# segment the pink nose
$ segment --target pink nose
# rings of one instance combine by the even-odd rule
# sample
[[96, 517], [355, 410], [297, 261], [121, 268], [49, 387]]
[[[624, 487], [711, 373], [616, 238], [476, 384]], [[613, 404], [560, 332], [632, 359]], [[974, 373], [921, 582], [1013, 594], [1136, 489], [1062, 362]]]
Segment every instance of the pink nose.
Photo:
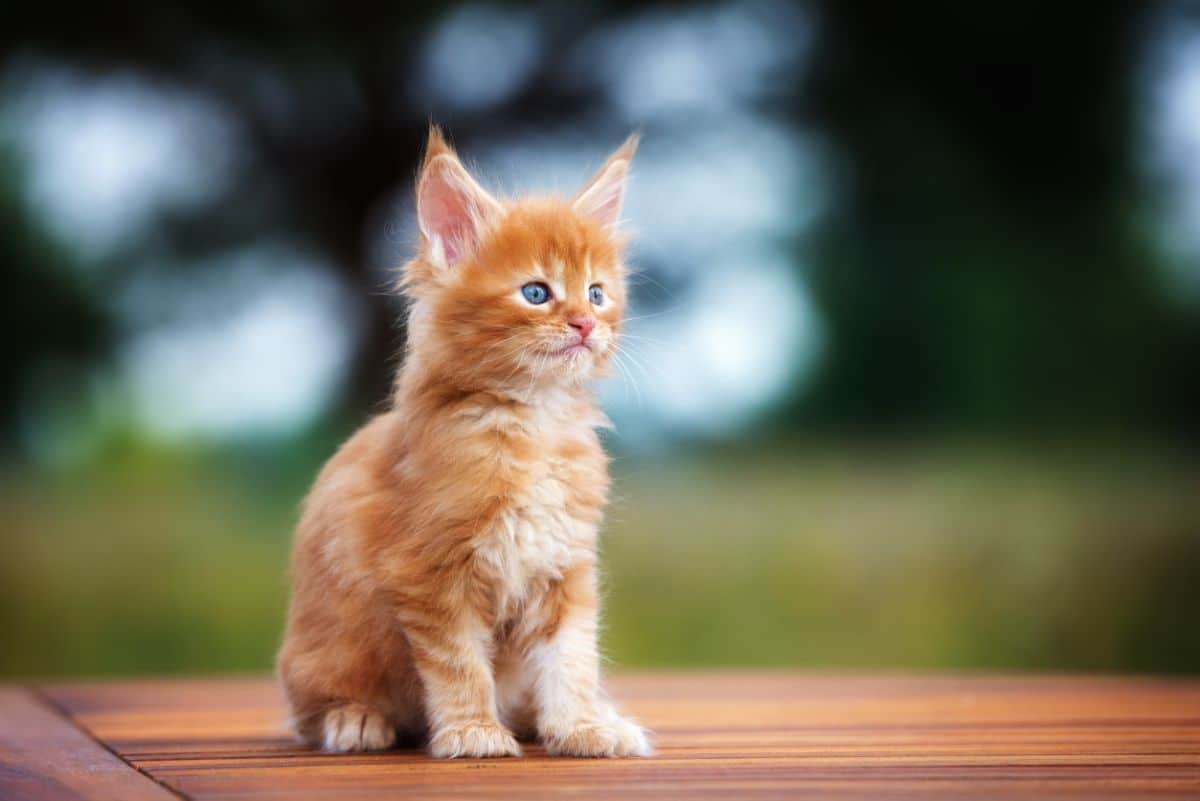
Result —
[[580, 335], [581, 339], [586, 339], [596, 325], [596, 320], [591, 317], [579, 317], [568, 321], [569, 326], [578, 331]]

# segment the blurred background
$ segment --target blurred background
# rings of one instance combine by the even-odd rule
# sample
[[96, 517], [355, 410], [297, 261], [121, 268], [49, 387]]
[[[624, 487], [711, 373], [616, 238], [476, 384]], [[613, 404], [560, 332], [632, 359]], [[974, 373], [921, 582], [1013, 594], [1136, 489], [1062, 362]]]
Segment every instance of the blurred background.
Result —
[[392, 4], [391, 8], [247, 0], [226, 13], [209, 4], [123, 3], [119, 8], [27, 6], [0, 33], [0, 676], [269, 670], [279, 638], [287, 595], [286, 558], [298, 502], [324, 458], [383, 401], [403, 336], [402, 307], [387, 289], [414, 242], [412, 180], [429, 120], [445, 125], [466, 161], [496, 190], [573, 190], [633, 128], [644, 134], [625, 214], [636, 228], [632, 363], [601, 388], [612, 418], [617, 494], [605, 535], [608, 652], [619, 666], [790, 665], [812, 667], [1200, 671], [1200, 6], [1186, 3], [792, 3]]

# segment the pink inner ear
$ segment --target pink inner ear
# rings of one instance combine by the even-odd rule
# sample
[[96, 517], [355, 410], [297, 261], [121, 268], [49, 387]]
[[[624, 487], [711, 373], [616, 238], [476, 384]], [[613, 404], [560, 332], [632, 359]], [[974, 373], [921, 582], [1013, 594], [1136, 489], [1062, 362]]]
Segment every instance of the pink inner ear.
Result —
[[422, 182], [418, 203], [419, 225], [427, 237], [436, 237], [441, 241], [445, 258], [449, 264], [454, 264], [462, 258], [474, 235], [475, 218], [479, 212], [468, 188], [460, 184], [447, 168], [435, 168]]
[[605, 226], [613, 227], [617, 224], [622, 202], [620, 186], [609, 189], [591, 209], [591, 214]]
[[623, 198], [625, 177], [627, 173], [627, 162], [616, 162], [606, 168], [582, 194], [576, 202], [576, 207], [606, 227], [614, 228], [618, 225]]

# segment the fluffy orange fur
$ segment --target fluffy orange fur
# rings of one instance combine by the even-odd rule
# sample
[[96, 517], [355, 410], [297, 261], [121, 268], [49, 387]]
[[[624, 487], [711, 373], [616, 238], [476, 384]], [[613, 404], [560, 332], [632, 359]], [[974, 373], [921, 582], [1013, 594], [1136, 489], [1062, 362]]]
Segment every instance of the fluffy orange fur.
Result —
[[[518, 756], [518, 739], [540, 738], [550, 753], [579, 756], [643, 756], [649, 749], [644, 730], [617, 714], [601, 689], [597, 650], [596, 540], [608, 489], [607, 462], [595, 429], [605, 424], [587, 382], [605, 370], [616, 348], [626, 294], [617, 216], [636, 139], [629, 139], [575, 198], [494, 199], [474, 181], [437, 130], [433, 128], [417, 188], [421, 241], [416, 257], [406, 265], [401, 286], [409, 302], [408, 345], [389, 410], [367, 423], [327, 462], [305, 502], [293, 547], [293, 591], [279, 668], [300, 736], [333, 752], [388, 748], [400, 737], [425, 740], [434, 757]], [[548, 288], [549, 300], [534, 304], [522, 292], [532, 282]]]

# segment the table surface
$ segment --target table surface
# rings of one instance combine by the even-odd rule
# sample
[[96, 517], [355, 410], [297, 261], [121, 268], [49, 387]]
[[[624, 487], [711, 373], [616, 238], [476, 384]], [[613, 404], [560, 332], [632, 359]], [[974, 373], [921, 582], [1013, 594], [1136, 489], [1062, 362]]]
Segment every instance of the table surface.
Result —
[[280, 690], [267, 678], [152, 680], [0, 686], [0, 795], [1, 799], [87, 799], [404, 798], [621, 798], [972, 797], [1123, 797], [1200, 798], [1200, 679], [1169, 678], [858, 675], [730, 672], [627, 674], [609, 681], [619, 704], [655, 731], [657, 756], [638, 760], [553, 759], [533, 745], [522, 759], [435, 761], [415, 749], [352, 755], [327, 755], [299, 746], [287, 735]]

